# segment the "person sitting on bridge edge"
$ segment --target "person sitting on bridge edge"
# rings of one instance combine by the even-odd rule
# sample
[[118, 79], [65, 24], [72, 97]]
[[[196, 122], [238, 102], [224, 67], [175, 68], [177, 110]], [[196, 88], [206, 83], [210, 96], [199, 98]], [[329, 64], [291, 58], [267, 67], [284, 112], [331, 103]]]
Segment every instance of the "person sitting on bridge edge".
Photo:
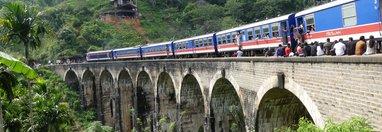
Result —
[[276, 56], [279, 57], [283, 57], [284, 55], [284, 49], [282, 45], [283, 44], [279, 44], [279, 45], [276, 51]]
[[343, 39], [341, 39], [343, 38], [339, 39], [338, 43], [335, 44], [332, 50], [333, 51], [335, 52], [336, 56], [341, 56], [345, 55], [346, 47], [347, 46], [343, 43]]
[[297, 50], [297, 55], [300, 57], [305, 57], [305, 55], [303, 51], [302, 44], [300, 44], [302, 43], [298, 44], [297, 48], [296, 52]]
[[237, 54], [237, 58], [238, 58], [242, 57], [243, 53], [242, 49], [240, 47], [239, 50], [235, 53]]
[[316, 51], [317, 56], [323, 56], [325, 54], [323, 50], [323, 44], [322, 43], [317, 43], [316, 46], [317, 51], [316, 49], [317, 53]]
[[362, 55], [366, 50], [366, 41], [364, 36], [361, 36], [360, 39], [356, 44], [355, 55]]
[[305, 56], [311, 56], [311, 48], [308, 44], [308, 43], [305, 42], [303, 47], [303, 51]]
[[352, 37], [349, 37], [349, 40], [346, 44], [346, 50], [347, 48], [346, 53], [348, 55], [354, 55], [355, 54], [355, 50], [357, 41], [354, 41]]
[[376, 47], [375, 49], [376, 45], [376, 42], [373, 35], [372, 34], [369, 38], [369, 40], [366, 45], [367, 45], [366, 52], [362, 55], [370, 55], [375, 54], [376, 50], [375, 51]]
[[312, 42], [310, 46], [311, 50], [311, 56], [317, 56], [317, 46], [318, 42], [317, 41], [313, 43]]
[[288, 57], [290, 55], [291, 51], [290, 44], [287, 44], [287, 47], [284, 49], [285, 57]]
[[330, 55], [330, 51], [333, 44], [334, 43], [330, 42], [330, 38], [327, 38], [327, 41], [324, 45], [325, 56], [326, 55]]

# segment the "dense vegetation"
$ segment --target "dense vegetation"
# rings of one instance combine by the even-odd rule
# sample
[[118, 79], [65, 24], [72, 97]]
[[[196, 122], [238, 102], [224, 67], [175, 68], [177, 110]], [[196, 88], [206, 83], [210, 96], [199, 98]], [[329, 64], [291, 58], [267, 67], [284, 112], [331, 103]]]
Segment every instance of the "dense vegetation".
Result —
[[[113, 9], [109, 0], [23, 0], [26, 1], [34, 1], [33, 4], [41, 11], [39, 15], [44, 21], [44, 23], [49, 30], [49, 34], [42, 41], [41, 48], [35, 49], [32, 55], [34, 59], [42, 61], [53, 60], [77, 56], [83, 56], [86, 52], [91, 51], [132, 46], [171, 40], [203, 34], [230, 28], [240, 25], [257, 21], [301, 10], [310, 6], [322, 3], [314, 0], [213, 0], [138, 0], [138, 7], [140, 24], [143, 28], [143, 33], [139, 33], [136, 29], [133, 24], [125, 23], [106, 23], [98, 19], [99, 14]], [[18, 46], [6, 47], [7, 49], [22, 55], [22, 47]]]
[[296, 130], [292, 130], [291, 128], [280, 129], [276, 129], [273, 131], [278, 132], [372, 132], [373, 130], [370, 124], [367, 120], [367, 119], [359, 117], [354, 117], [341, 123], [337, 123], [335, 122], [331, 119], [327, 120], [325, 125], [324, 128], [320, 128], [316, 126], [310, 121], [304, 118], [299, 119], [299, 123]]

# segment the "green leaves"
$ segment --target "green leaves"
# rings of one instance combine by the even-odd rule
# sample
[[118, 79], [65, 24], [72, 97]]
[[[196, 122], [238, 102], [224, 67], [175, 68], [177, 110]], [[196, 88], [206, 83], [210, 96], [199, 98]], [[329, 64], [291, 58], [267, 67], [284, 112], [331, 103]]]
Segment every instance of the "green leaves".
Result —
[[38, 77], [37, 73], [34, 70], [24, 63], [20, 61], [5, 53], [1, 52], [0, 53], [0, 62], [8, 67], [13, 71], [17, 73], [21, 73], [23, 74], [30, 79], [33, 79]]
[[1, 39], [3, 43], [14, 43], [19, 44], [21, 41], [25, 47], [25, 56], [28, 60], [29, 54], [28, 47], [34, 49], [41, 45], [40, 37], [42, 37], [46, 32], [45, 28], [37, 16], [38, 12], [35, 8], [30, 6], [26, 6], [18, 2], [5, 2], [3, 5], [4, 12], [2, 17], [0, 19], [0, 26], [2, 27], [4, 35]]

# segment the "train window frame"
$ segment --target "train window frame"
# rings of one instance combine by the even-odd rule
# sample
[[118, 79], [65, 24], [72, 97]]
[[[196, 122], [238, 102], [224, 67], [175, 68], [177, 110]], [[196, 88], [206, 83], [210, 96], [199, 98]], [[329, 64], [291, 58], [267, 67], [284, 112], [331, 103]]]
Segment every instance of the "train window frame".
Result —
[[232, 43], [232, 41], [231, 37], [232, 37], [230, 33], [228, 33], [227, 36], [227, 44]]
[[248, 28], [247, 31], [248, 41], [254, 40], [253, 39], [253, 37], [254, 33], [253, 35], [254, 31], [253, 28]]
[[[270, 38], [270, 34], [269, 25], [263, 25], [262, 28], [262, 38], [265, 39], [269, 39]], [[267, 29], [267, 32], [265, 32], [265, 29]]]
[[[342, 6], [341, 10], [342, 16], [343, 27], [348, 27], [357, 25], [357, 18], [356, 5], [353, 1], [353, 3], [350, 3]], [[347, 11], [351, 10], [354, 14], [349, 14]], [[350, 20], [352, 21], [347, 21]]]
[[255, 40], [256, 39], [260, 39], [261, 37], [261, 31], [260, 27], [254, 27], [254, 33], [256, 36]]
[[198, 42], [197, 40], [193, 40], [194, 44], [194, 48], [195, 46], [196, 48], [199, 47]]
[[[307, 15], [304, 17], [305, 21], [305, 25], [306, 31], [310, 32], [315, 32], [316, 31], [315, 26], [315, 19], [314, 14], [311, 14]], [[312, 23], [310, 23], [310, 20], [312, 20]], [[313, 27], [313, 31], [312, 30]]]
[[209, 37], [207, 38], [208, 42], [208, 46], [212, 46], [212, 37]]
[[[278, 22], [274, 23], [271, 24], [272, 32], [272, 38], [276, 38], [280, 37], [280, 31], [279, 33], [280, 29], [280, 23]], [[274, 27], [278, 27], [276, 28], [274, 30]], [[275, 34], [276, 32], [276, 36]]]
[[240, 36], [242, 40], [240, 41], [244, 42], [248, 41], [247, 36], [247, 31], [248, 30], [244, 29], [239, 32], [241, 32], [241, 36]]

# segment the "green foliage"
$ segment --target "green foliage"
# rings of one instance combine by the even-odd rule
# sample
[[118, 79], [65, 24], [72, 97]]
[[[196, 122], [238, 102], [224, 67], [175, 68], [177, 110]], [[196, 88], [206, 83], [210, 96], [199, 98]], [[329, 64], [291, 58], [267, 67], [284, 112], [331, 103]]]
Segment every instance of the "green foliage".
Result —
[[3, 7], [3, 13], [0, 19], [0, 23], [2, 34], [1, 41], [6, 44], [10, 43], [23, 44], [25, 51], [25, 56], [29, 62], [29, 48], [35, 49], [41, 45], [41, 39], [46, 32], [46, 30], [42, 22], [39, 18], [37, 9], [31, 6], [24, 5], [19, 2], [6, 2], [2, 5]]
[[112, 128], [107, 126], [103, 126], [101, 122], [99, 121], [94, 121], [93, 123], [89, 124], [89, 125], [86, 130], [86, 132], [112, 132], [113, 130]]
[[177, 131], [176, 128], [177, 130], [176, 126], [176, 122], [171, 122], [169, 126], [168, 127], [167, 132], [176, 132]]
[[360, 117], [354, 117], [341, 123], [336, 123], [331, 119], [327, 120], [327, 121], [324, 128], [322, 129], [316, 126], [310, 121], [308, 119], [302, 118], [299, 121], [298, 127], [297, 130], [292, 130], [290, 127], [288, 128], [281, 129], [277, 128], [273, 131], [280, 132], [369, 132], [373, 131], [372, 126], [371, 128], [370, 122], [367, 121], [367, 119]]

